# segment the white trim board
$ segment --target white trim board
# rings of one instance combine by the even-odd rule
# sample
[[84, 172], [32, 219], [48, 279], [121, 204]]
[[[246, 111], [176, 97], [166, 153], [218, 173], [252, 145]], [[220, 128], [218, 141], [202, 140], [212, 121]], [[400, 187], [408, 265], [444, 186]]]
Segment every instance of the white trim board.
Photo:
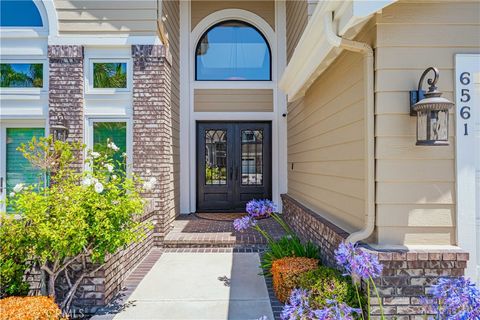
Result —
[[480, 284], [480, 54], [456, 54], [455, 59], [455, 82], [456, 116], [456, 185], [457, 203], [456, 207], [457, 217], [457, 241], [459, 246], [470, 254], [465, 275]]
[[[284, 70], [286, 63], [285, 40], [285, 2], [276, 2], [276, 33], [265, 20], [253, 13], [245, 10], [235, 9], [220, 10], [209, 15], [199, 22], [191, 33], [190, 1], [180, 1], [180, 116], [182, 120], [180, 124], [180, 191], [180, 212], [184, 214], [194, 212], [196, 208], [196, 121], [270, 121], [272, 125], [272, 190], [273, 200], [281, 205], [280, 193], [286, 192], [287, 171], [286, 152], [286, 119], [281, 116], [286, 111], [286, 96], [277, 88], [277, 83], [279, 72]], [[272, 70], [272, 81], [194, 81], [195, 69], [195, 49], [197, 42], [206, 30], [216, 23], [231, 19], [246, 21], [256, 27], [263, 33], [271, 48]], [[273, 89], [274, 101], [274, 112], [194, 112], [193, 103], [193, 94], [195, 88], [210, 89]]]

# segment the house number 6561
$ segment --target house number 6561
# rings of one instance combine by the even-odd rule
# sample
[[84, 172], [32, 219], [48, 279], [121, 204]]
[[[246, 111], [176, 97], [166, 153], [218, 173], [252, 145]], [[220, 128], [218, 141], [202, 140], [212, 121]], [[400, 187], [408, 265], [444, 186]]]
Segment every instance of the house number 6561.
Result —
[[[471, 100], [470, 91], [468, 88], [461, 88], [460, 93], [460, 102], [467, 104]], [[465, 105], [460, 108], [460, 117], [465, 120], [466, 120], [470, 119], [471, 115], [470, 110], [471, 112], [471, 108], [469, 105]], [[461, 72], [459, 80], [461, 84], [466, 86], [470, 84], [471, 81], [470, 76], [471, 76], [469, 72]], [[464, 134], [466, 137], [469, 133], [468, 132], [468, 123], [464, 122]]]

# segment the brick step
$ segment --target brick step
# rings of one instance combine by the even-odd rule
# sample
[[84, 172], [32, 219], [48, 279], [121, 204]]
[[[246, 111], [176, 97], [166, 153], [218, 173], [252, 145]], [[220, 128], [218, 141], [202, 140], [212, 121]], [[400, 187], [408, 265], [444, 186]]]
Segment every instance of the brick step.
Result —
[[235, 240], [215, 239], [181, 239], [183, 240], [177, 239], [165, 239], [162, 246], [165, 248], [232, 248], [238, 245]]

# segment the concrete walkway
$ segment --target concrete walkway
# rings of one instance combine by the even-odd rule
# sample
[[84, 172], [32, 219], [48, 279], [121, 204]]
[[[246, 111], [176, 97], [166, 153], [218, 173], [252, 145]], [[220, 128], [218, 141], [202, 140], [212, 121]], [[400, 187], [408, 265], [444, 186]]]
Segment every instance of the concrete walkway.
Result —
[[165, 252], [147, 274], [129, 297], [124, 305], [124, 309], [115, 315], [114, 320], [132, 319], [184, 319], [207, 320], [236, 319], [241, 320], [258, 319], [264, 316], [270, 320], [274, 319], [267, 289], [263, 276], [259, 276], [259, 253], [238, 253], [234, 252], [216, 253]]

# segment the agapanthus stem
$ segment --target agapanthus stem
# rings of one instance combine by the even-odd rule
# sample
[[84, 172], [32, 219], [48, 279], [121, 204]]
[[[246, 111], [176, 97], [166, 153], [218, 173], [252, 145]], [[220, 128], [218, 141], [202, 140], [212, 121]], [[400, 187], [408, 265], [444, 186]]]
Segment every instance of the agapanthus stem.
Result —
[[364, 317], [363, 308], [359, 292], [357, 283], [355, 281], [354, 284], [356, 291], [357, 298], [361, 312], [362, 320], [364, 320]]
[[379, 307], [381, 312], [381, 319], [385, 319], [384, 311], [383, 310], [382, 301], [377, 288], [372, 277], [370, 275], [370, 280], [372, 284], [379, 303]]
[[271, 243], [274, 242], [274, 239], [266, 232], [257, 225], [254, 225], [253, 228], [259, 232], [262, 236], [266, 238], [267, 242]]
[[370, 283], [371, 282], [367, 281], [367, 305], [368, 319], [370, 319], [371, 310], [370, 305]]
[[295, 236], [294, 232], [293, 231], [283, 220], [277, 213], [272, 213], [271, 216], [286, 232], [287, 234], [291, 236]]

